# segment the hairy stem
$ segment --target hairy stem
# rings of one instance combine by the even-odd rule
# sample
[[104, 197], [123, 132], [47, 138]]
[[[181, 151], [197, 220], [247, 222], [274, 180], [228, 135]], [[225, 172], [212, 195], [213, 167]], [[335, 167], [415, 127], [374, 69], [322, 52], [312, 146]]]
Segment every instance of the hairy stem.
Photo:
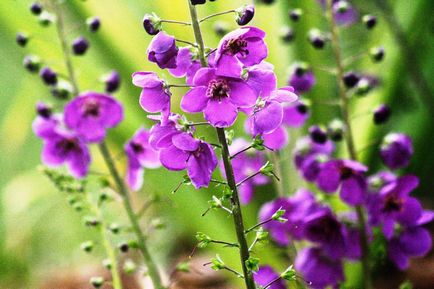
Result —
[[[347, 98], [345, 85], [343, 81], [344, 68], [342, 59], [338, 29], [336, 25], [332, 10], [332, 0], [327, 0], [327, 14], [331, 28], [331, 40], [337, 68], [337, 74], [340, 99], [342, 103], [340, 107], [342, 112], [343, 120], [346, 126], [346, 131], [345, 135], [347, 148], [349, 155], [352, 160], [357, 160], [357, 154], [354, 141], [350, 116], [349, 99]], [[363, 278], [362, 280], [364, 289], [371, 289], [372, 285], [369, 261], [369, 245], [366, 230], [366, 221], [362, 206], [356, 206], [356, 211], [358, 218], [360, 239], [362, 250], [362, 268]]]
[[[238, 193], [237, 185], [235, 180], [228, 147], [228, 146], [224, 128], [216, 128], [218, 137], [222, 151], [222, 156], [224, 164], [226, 177], [229, 186], [233, 193], [231, 199], [233, 218], [238, 242], [240, 250], [240, 259], [244, 278], [247, 289], [255, 289], [256, 287], [254, 282], [252, 273], [247, 269], [246, 262], [250, 256], [249, 248], [247, 242], [244, 232], [245, 231], [242, 213]], [[200, 61], [204, 68], [207, 64], [204, 48], [205, 48], [195, 6], [191, 4], [190, 0], [187, 0], [188, 2], [195, 38], [198, 45]]]
[[[155, 289], [164, 289], [157, 267], [152, 258], [147, 247], [145, 236], [141, 229], [136, 216], [133, 210], [129, 196], [128, 190], [117, 169], [115, 166], [114, 161], [105, 142], [103, 142], [99, 145], [99, 149], [110, 172], [116, 184], [118, 191], [122, 198], [124, 207], [126, 211], [134, 232], [139, 242], [139, 248], [143, 256], [143, 258], [148, 270], [148, 274], [152, 281]], [[55, 4], [53, 4], [57, 19], [57, 29], [59, 40], [61, 41], [64, 58], [68, 73], [68, 77], [73, 88], [74, 95], [79, 95], [79, 89], [71, 59], [71, 56], [67, 42], [66, 33], [64, 28], [63, 15], [60, 7]]]

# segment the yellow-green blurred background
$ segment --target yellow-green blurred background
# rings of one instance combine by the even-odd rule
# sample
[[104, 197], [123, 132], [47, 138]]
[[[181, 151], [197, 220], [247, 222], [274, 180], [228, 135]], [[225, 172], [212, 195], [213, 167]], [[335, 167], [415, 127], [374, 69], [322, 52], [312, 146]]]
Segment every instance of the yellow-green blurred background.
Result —
[[[79, 249], [80, 243], [96, 236], [91, 230], [83, 226], [80, 216], [68, 206], [65, 195], [58, 192], [37, 169], [41, 143], [31, 132], [31, 123], [35, 116], [34, 105], [39, 99], [56, 103], [37, 75], [30, 74], [20, 65], [25, 54], [36, 54], [47, 64], [62, 73], [66, 73], [54, 25], [43, 29], [29, 10], [30, 0], [0, 0], [0, 266], [0, 289], [39, 288], [40, 284], [55, 275], [98, 265], [103, 256], [99, 252], [90, 257]], [[131, 84], [130, 75], [137, 70], [152, 70], [175, 83], [181, 83], [146, 60], [146, 48], [151, 39], [142, 28], [141, 19], [146, 12], [155, 12], [163, 19], [188, 20], [186, 0], [99, 0], [77, 1], [68, 0], [63, 4], [69, 41], [82, 34], [88, 37], [91, 47], [86, 56], [73, 58], [81, 90], [104, 90], [99, 77], [115, 68], [122, 74], [121, 90], [115, 94], [125, 105], [126, 117], [121, 126], [109, 132], [109, 142], [114, 154], [120, 153], [124, 143], [140, 125], [150, 127], [151, 123], [138, 105], [139, 90]], [[373, 46], [383, 45], [387, 51], [383, 63], [373, 64], [367, 56], [356, 62], [352, 68], [376, 75], [380, 78], [380, 87], [365, 98], [354, 100], [353, 115], [360, 115], [353, 120], [356, 128], [356, 141], [359, 149], [377, 140], [388, 131], [404, 131], [414, 138], [415, 155], [407, 171], [418, 175], [422, 179], [417, 194], [428, 208], [434, 207], [434, 153], [434, 112], [421, 102], [419, 92], [413, 84], [398, 44], [394, 39], [392, 31], [374, 5], [374, 0], [352, 1], [362, 13], [371, 13], [379, 17], [379, 25], [369, 32], [360, 23], [348, 28], [341, 28], [345, 58], [362, 53]], [[335, 79], [320, 69], [334, 65], [329, 47], [319, 52], [312, 48], [306, 39], [307, 31], [315, 27], [328, 30], [315, 0], [276, 0], [272, 6], [258, 5], [253, 23], [266, 31], [270, 54], [268, 61], [274, 63], [280, 86], [286, 83], [292, 63], [297, 60], [309, 61], [317, 75], [318, 83], [306, 97], [312, 100], [313, 122], [326, 123], [340, 114], [336, 108], [318, 103], [337, 97]], [[227, 241], [233, 239], [232, 222], [222, 213], [213, 213], [201, 218], [214, 189], [195, 191], [190, 187], [183, 188], [174, 195], [170, 193], [182, 177], [182, 173], [174, 173], [159, 169], [145, 172], [145, 188], [134, 196], [137, 207], [151, 195], [163, 196], [147, 217], [157, 216], [167, 223], [167, 229], [151, 233], [151, 246], [158, 259], [168, 272], [175, 259], [188, 253], [194, 246], [194, 235], [198, 230]], [[434, 57], [432, 13], [434, 2], [429, 0], [392, 0], [393, 12], [410, 42], [413, 56], [420, 65], [422, 73], [433, 88]], [[260, 205], [276, 196], [271, 185], [260, 189], [254, 202], [244, 209], [247, 224], [254, 224]], [[382, 102], [391, 103], [393, 114], [390, 123], [380, 128], [372, 126], [369, 111]], [[270, 248], [257, 250], [262, 262], [273, 264], [277, 270], [283, 270], [287, 265], [283, 249]], [[251, 1], [235, 1], [219, 0], [204, 6], [197, 6], [201, 16], [238, 7]], [[292, 169], [289, 157], [291, 147], [284, 153], [287, 158], [285, 181], [291, 191], [302, 183]], [[166, 24], [164, 29], [182, 39], [193, 41], [193, 36], [188, 27]], [[374, 168], [382, 168], [377, 151], [372, 147], [361, 152], [362, 159]], [[212, 48], [219, 42], [213, 30], [215, 19], [203, 25], [206, 44]], [[86, 31], [85, 18], [98, 15], [102, 22], [101, 30], [94, 35]], [[295, 30], [296, 40], [287, 45], [279, 39], [280, 29], [284, 25], [289, 25]], [[290, 7], [302, 7], [305, 12], [299, 23], [289, 22], [288, 11]], [[18, 31], [26, 32], [32, 37], [26, 48], [17, 47], [14, 37]], [[238, 260], [234, 250], [214, 248], [230, 263], [237, 264]], [[122, 211], [109, 206], [108, 219], [125, 223]], [[107, 172], [96, 150], [92, 171]], [[231, 14], [217, 19], [227, 22], [230, 28], [236, 28]], [[179, 103], [183, 90], [174, 92], [174, 102]], [[357, 270], [351, 270], [353, 282], [357, 284]], [[244, 134], [241, 121], [238, 125], [238, 134]], [[303, 132], [292, 130], [291, 135], [295, 137]], [[123, 167], [124, 159], [120, 159], [118, 167]], [[208, 137], [215, 140], [215, 136], [209, 132]]]

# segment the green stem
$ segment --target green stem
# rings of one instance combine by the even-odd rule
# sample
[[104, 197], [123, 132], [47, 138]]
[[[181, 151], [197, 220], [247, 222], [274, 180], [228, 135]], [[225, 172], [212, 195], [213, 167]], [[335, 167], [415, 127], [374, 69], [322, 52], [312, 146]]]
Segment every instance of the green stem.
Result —
[[236, 11], [234, 10], [227, 10], [229, 11], [225, 11], [209, 15], [209, 16], [202, 18], [204, 19], [199, 20], [199, 23], [201, 23], [209, 19], [214, 17], [223, 15], [231, 13], [233, 13]]
[[[99, 149], [110, 172], [118, 188], [118, 193], [122, 196], [123, 204], [139, 243], [139, 248], [143, 256], [143, 258], [148, 270], [148, 274], [151, 279], [155, 289], [164, 289], [157, 267], [150, 254], [146, 244], [146, 239], [141, 229], [132, 207], [127, 188], [116, 168], [112, 157], [105, 142], [99, 143]], [[70, 51], [67, 44], [62, 12], [60, 7], [54, 4], [54, 8], [57, 19], [57, 28], [58, 36], [61, 41], [65, 64], [66, 64], [70, 81], [75, 95], [79, 95], [79, 89], [71, 59]]]
[[[228, 146], [224, 128], [216, 128], [218, 137], [222, 151], [222, 156], [224, 164], [226, 177], [229, 186], [233, 193], [231, 199], [233, 218], [238, 242], [240, 249], [240, 259], [245, 283], [247, 289], [256, 289], [252, 273], [246, 266], [246, 262], [250, 257], [249, 249], [244, 232], [244, 225], [237, 187], [235, 180], [228, 147]], [[205, 57], [204, 44], [195, 6], [191, 4], [190, 0], [187, 0], [189, 7], [192, 25], [196, 41], [198, 45], [200, 62], [203, 67], [207, 66], [207, 62]]]
[[[346, 134], [345, 132], [347, 150], [351, 159], [357, 161], [357, 154], [354, 141], [349, 109], [349, 100], [346, 95], [346, 89], [343, 80], [344, 69], [342, 59], [338, 29], [333, 16], [332, 7], [332, 0], [327, 0], [327, 14], [331, 27], [331, 40], [337, 68], [337, 74], [340, 99], [342, 103], [340, 107], [346, 127]], [[362, 281], [364, 289], [372, 289], [372, 284], [369, 261], [369, 245], [366, 230], [366, 222], [364, 212], [362, 206], [358, 206], [356, 206], [356, 210], [359, 226], [360, 239], [362, 250], [362, 269], [363, 277]]]

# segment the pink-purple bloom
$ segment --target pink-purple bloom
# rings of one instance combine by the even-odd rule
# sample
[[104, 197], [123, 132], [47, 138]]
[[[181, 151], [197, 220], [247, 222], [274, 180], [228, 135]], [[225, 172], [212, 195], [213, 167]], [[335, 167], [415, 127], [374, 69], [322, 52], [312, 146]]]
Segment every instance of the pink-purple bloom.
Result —
[[[276, 272], [274, 270], [271, 266], [266, 265], [264, 266], [260, 266], [259, 270], [258, 271], [254, 273], [253, 277], [256, 284], [260, 286], [265, 286], [267, 285], [279, 277], [279, 274]], [[280, 281], [274, 282], [271, 286], [267, 287], [270, 289], [284, 289], [286, 288], [285, 284], [283, 280], [278, 280]]]
[[384, 139], [380, 149], [380, 154], [383, 161], [388, 167], [392, 169], [396, 169], [408, 166], [408, 165], [413, 154], [413, 146], [412, 141], [410, 137], [404, 134], [400, 133], [389, 133]]
[[287, 106], [285, 106], [284, 111], [283, 118], [282, 122], [286, 125], [290, 126], [291, 127], [301, 127], [307, 120], [310, 116], [309, 108], [307, 104], [301, 100], [299, 100]]
[[289, 82], [288, 82], [290, 86], [294, 87], [296, 93], [302, 94], [303, 93], [309, 92], [315, 84], [316, 83], [316, 79], [314, 74], [312, 70], [304, 67], [297, 66], [294, 70], [290, 77]]
[[176, 68], [177, 66], [176, 59], [179, 51], [176, 45], [176, 41], [174, 37], [167, 34], [163, 31], [160, 31], [152, 40], [149, 46], [147, 51], [148, 55], [148, 60], [157, 64], [160, 68], [164, 69], [169, 68]]
[[239, 79], [221, 76], [217, 76], [215, 68], [201, 68], [196, 74], [193, 81], [195, 87], [188, 91], [186, 95], [182, 98], [181, 107], [184, 111], [192, 113], [203, 112], [206, 120], [212, 125], [216, 127], [229, 127], [234, 123], [237, 117], [239, 108], [252, 107], [255, 103], [258, 95], [255, 90], [248, 85], [243, 79]]
[[139, 190], [143, 184], [143, 178], [144, 168], [158, 168], [161, 164], [159, 160], [158, 152], [151, 148], [149, 141], [150, 133], [143, 128], [139, 128], [132, 138], [126, 143], [124, 148], [128, 158], [128, 162], [126, 180], [131, 189], [135, 191]]
[[194, 76], [201, 67], [199, 60], [193, 59], [193, 55], [190, 47], [183, 47], [179, 49], [179, 52], [176, 59], [176, 68], [169, 69], [169, 73], [175, 77], [179, 78], [186, 77], [186, 82], [188, 85], [192, 85]]
[[105, 137], [107, 128], [113, 128], [121, 122], [123, 118], [123, 109], [121, 104], [111, 96], [94, 92], [85, 92], [75, 98], [65, 106], [64, 121], [68, 128], [74, 131], [87, 142], [101, 142]]
[[170, 92], [167, 88], [165, 82], [161, 79], [153, 72], [135, 72], [132, 76], [132, 81], [134, 85], [142, 88], [139, 102], [142, 108], [147, 112], [152, 113], [163, 112], [168, 112], [170, 109]]
[[255, 27], [243, 27], [229, 33], [223, 37], [218, 46], [215, 56], [215, 65], [217, 69], [217, 74], [219, 75], [231, 77], [240, 77], [242, 74], [243, 67], [249, 67], [258, 64], [267, 57], [268, 53], [267, 47], [264, 41], [265, 32]]

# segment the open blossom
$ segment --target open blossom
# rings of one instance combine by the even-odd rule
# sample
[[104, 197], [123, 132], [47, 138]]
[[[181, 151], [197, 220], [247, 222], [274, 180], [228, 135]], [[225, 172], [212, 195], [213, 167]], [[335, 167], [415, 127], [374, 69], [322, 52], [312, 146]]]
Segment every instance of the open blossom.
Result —
[[334, 287], [344, 280], [343, 264], [341, 259], [331, 259], [319, 248], [312, 247], [310, 248], [305, 248], [298, 252], [294, 265], [295, 268], [309, 284], [310, 288], [317, 289], [324, 289], [330, 286]]
[[162, 148], [159, 155], [162, 165], [168, 169], [176, 171], [187, 169], [188, 175], [195, 188], [207, 187], [210, 182], [212, 174], [217, 165], [217, 159], [214, 151], [210, 145], [203, 141], [194, 139], [189, 133], [183, 132], [171, 136], [171, 145], [165, 148]]
[[139, 102], [141, 106], [146, 112], [153, 113], [161, 112], [170, 110], [170, 93], [166, 87], [165, 82], [161, 79], [153, 72], [135, 72], [132, 76], [132, 81], [134, 85], [142, 88]]
[[124, 149], [128, 158], [128, 162], [126, 180], [128, 184], [132, 190], [138, 190], [142, 187], [143, 183], [143, 178], [144, 168], [158, 168], [161, 164], [158, 156], [158, 152], [151, 148], [149, 142], [150, 133], [143, 128], [139, 128], [135, 134], [125, 145]]
[[283, 118], [282, 122], [286, 125], [290, 126], [291, 127], [299, 127], [303, 125], [310, 116], [309, 107], [306, 103], [300, 100], [297, 101], [286, 106], [285, 105], [284, 111]]
[[423, 214], [423, 210], [421, 204], [417, 199], [410, 196], [410, 193], [418, 186], [419, 182], [418, 178], [414, 176], [408, 175], [399, 178], [385, 186], [381, 189], [379, 193], [371, 197], [368, 207], [369, 208], [370, 222], [375, 225], [381, 225], [383, 233], [388, 240], [394, 235], [395, 224], [399, 224], [405, 226], [415, 226]]
[[114, 98], [108, 95], [92, 92], [85, 92], [72, 100], [65, 106], [64, 119], [65, 123], [70, 129], [74, 131], [87, 142], [101, 142], [105, 137], [106, 133], [106, 129], [114, 127], [122, 121], [123, 117], [123, 109], [121, 104]]
[[247, 82], [252, 88], [256, 90], [257, 94], [261, 97], [267, 97], [271, 95], [271, 93], [277, 89], [277, 78], [273, 70], [274, 66], [267, 62], [263, 61], [257, 65], [252, 66], [247, 68], [248, 74]]
[[[259, 171], [262, 166], [265, 162], [265, 158], [263, 153], [258, 151], [253, 153], [245, 152], [237, 154], [237, 156], [232, 159], [232, 165], [234, 173], [235, 180], [237, 183], [241, 181], [251, 175]], [[241, 203], [246, 204], [250, 202], [253, 196], [254, 191], [254, 187], [258, 185], [263, 185], [269, 182], [269, 180], [265, 175], [259, 174], [247, 181], [242, 184], [239, 188], [240, 197]], [[241, 139], [235, 139], [229, 149], [230, 155], [234, 155], [250, 145], [245, 140]], [[223, 165], [221, 169], [224, 169]]]
[[212, 125], [216, 127], [229, 127], [234, 123], [237, 117], [239, 108], [251, 107], [255, 104], [257, 97], [256, 91], [249, 86], [244, 80], [240, 79], [218, 76], [215, 68], [201, 68], [196, 74], [193, 81], [195, 87], [190, 90], [182, 99], [181, 104], [181, 108], [187, 112], [194, 113], [203, 111], [205, 119]]
[[186, 82], [188, 85], [192, 85], [194, 76], [201, 67], [200, 63], [197, 59], [193, 59], [193, 55], [189, 47], [183, 47], [179, 49], [179, 52], [176, 59], [176, 68], [169, 69], [169, 73], [175, 77], [179, 78], [182, 77], [186, 77]]
[[[274, 270], [271, 266], [266, 265], [264, 266], [260, 266], [258, 271], [254, 273], [253, 277], [256, 284], [260, 286], [265, 286], [279, 277], [279, 274], [276, 272]], [[274, 283], [270, 286], [266, 288], [273, 289], [284, 289], [286, 288], [285, 284], [283, 280], [280, 280]]]
[[408, 166], [408, 165], [413, 154], [413, 148], [412, 141], [410, 137], [404, 134], [400, 133], [391, 133], [386, 135], [381, 146], [380, 150], [380, 154], [383, 161], [388, 167], [392, 169], [396, 169]]
[[[333, 142], [329, 141], [323, 144], [319, 144], [312, 141], [310, 137], [303, 137], [297, 141], [293, 152], [295, 165], [301, 172], [304, 177], [307, 172], [305, 172], [311, 168], [313, 162], [318, 162], [322, 159], [327, 159], [332, 154], [334, 150], [334, 146]], [[315, 181], [317, 173], [314, 178], [308, 178], [309, 181]]]
[[367, 171], [367, 167], [357, 162], [350, 160], [331, 160], [322, 164], [321, 168], [316, 180], [318, 187], [325, 192], [332, 193], [336, 191], [340, 188], [340, 196], [342, 200], [351, 205], [358, 205], [365, 201], [367, 186], [366, 180], [363, 174]]
[[218, 46], [215, 56], [215, 66], [217, 69], [217, 74], [219, 75], [231, 77], [240, 77], [242, 74], [243, 67], [249, 67], [258, 64], [267, 57], [268, 53], [267, 47], [264, 41], [265, 32], [255, 27], [243, 27], [229, 33], [223, 37]]
[[174, 37], [166, 34], [164, 31], [160, 31], [152, 40], [149, 46], [147, 51], [148, 55], [148, 60], [157, 64], [160, 68], [164, 69], [169, 68], [176, 68], [177, 66], [176, 59], [179, 51], [176, 45], [176, 41]]

